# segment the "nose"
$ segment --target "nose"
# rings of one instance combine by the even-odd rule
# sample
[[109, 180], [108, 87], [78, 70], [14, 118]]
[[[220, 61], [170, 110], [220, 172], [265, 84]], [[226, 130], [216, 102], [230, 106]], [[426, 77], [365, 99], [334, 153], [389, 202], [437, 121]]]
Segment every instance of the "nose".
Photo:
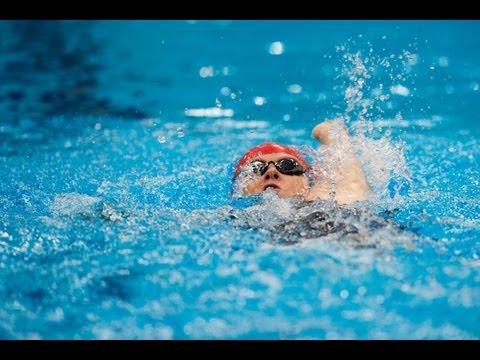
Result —
[[264, 175], [264, 179], [267, 180], [271, 180], [269, 179], [279, 180], [280, 178], [279, 174], [276, 168], [273, 163], [270, 163], [268, 166], [266, 173]]

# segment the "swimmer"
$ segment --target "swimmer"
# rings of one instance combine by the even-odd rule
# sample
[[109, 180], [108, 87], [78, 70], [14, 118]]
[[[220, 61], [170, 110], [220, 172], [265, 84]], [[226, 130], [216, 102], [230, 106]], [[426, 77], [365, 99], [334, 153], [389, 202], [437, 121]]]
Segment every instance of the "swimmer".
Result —
[[309, 202], [317, 199], [326, 200], [332, 200], [339, 204], [350, 204], [356, 201], [363, 201], [368, 199], [369, 192], [368, 185], [364, 173], [355, 153], [351, 138], [341, 119], [331, 121], [327, 120], [315, 126], [312, 132], [312, 136], [325, 146], [327, 168], [311, 167], [298, 151], [290, 147], [281, 144], [269, 142], [257, 146], [246, 152], [236, 165], [233, 181], [238, 181], [242, 194], [246, 196], [259, 194], [268, 189], [272, 189], [281, 197], [297, 197]]

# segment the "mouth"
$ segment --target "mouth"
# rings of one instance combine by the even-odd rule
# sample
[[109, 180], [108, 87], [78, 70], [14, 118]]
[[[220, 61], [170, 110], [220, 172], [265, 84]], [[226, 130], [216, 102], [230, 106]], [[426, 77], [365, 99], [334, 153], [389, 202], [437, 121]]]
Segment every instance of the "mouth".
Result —
[[264, 186], [263, 191], [264, 191], [268, 188], [273, 188], [274, 190], [278, 190], [281, 188], [278, 185], [274, 184], [268, 184]]

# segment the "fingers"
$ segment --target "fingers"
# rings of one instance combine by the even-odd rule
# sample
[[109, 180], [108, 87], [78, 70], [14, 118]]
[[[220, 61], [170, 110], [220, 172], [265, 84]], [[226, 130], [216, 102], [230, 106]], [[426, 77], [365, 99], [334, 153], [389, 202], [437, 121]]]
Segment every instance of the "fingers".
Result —
[[325, 121], [315, 126], [312, 131], [312, 136], [318, 140], [322, 143], [327, 145], [331, 142], [331, 138], [329, 134], [330, 127], [334, 124], [330, 121], [326, 119]]
[[[315, 126], [312, 131], [312, 136], [318, 140], [323, 144], [328, 145], [332, 143], [333, 137], [341, 137], [348, 136], [348, 131], [343, 122], [343, 118], [337, 118], [333, 120], [327, 119], [321, 123]], [[332, 127], [336, 128], [332, 132]]]

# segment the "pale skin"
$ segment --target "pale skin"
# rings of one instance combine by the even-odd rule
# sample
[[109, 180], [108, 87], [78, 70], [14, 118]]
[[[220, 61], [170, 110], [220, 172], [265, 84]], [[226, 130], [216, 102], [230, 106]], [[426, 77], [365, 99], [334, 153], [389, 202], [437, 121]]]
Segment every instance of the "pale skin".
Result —
[[[307, 201], [312, 201], [318, 199], [335, 201], [339, 204], [350, 204], [356, 201], [368, 200], [369, 191], [367, 182], [361, 166], [355, 154], [351, 138], [340, 120], [330, 121], [326, 120], [314, 127], [311, 135], [326, 147], [327, 163], [331, 164], [328, 169], [312, 169], [314, 185], [310, 187], [306, 175], [287, 175], [280, 173], [271, 162], [264, 175], [257, 177], [249, 182], [243, 189], [244, 195], [251, 195], [258, 194], [270, 187], [282, 197], [299, 197]], [[296, 158], [291, 155], [283, 153], [277, 153], [260, 156], [250, 161], [259, 160], [266, 162], [274, 161], [275, 162], [284, 158]]]
[[[299, 196], [305, 198], [305, 196], [308, 192], [309, 188], [307, 177], [305, 175], [297, 176], [287, 175], [280, 173], [272, 163], [271, 163], [263, 176], [259, 176], [250, 181], [244, 189], [243, 191], [245, 195], [252, 195], [261, 193], [270, 187], [283, 197]], [[298, 161], [299, 160], [291, 155], [283, 153], [276, 153], [274, 154], [262, 155], [250, 161], [259, 160], [266, 162], [274, 161], [275, 162], [284, 158], [293, 158]]]

